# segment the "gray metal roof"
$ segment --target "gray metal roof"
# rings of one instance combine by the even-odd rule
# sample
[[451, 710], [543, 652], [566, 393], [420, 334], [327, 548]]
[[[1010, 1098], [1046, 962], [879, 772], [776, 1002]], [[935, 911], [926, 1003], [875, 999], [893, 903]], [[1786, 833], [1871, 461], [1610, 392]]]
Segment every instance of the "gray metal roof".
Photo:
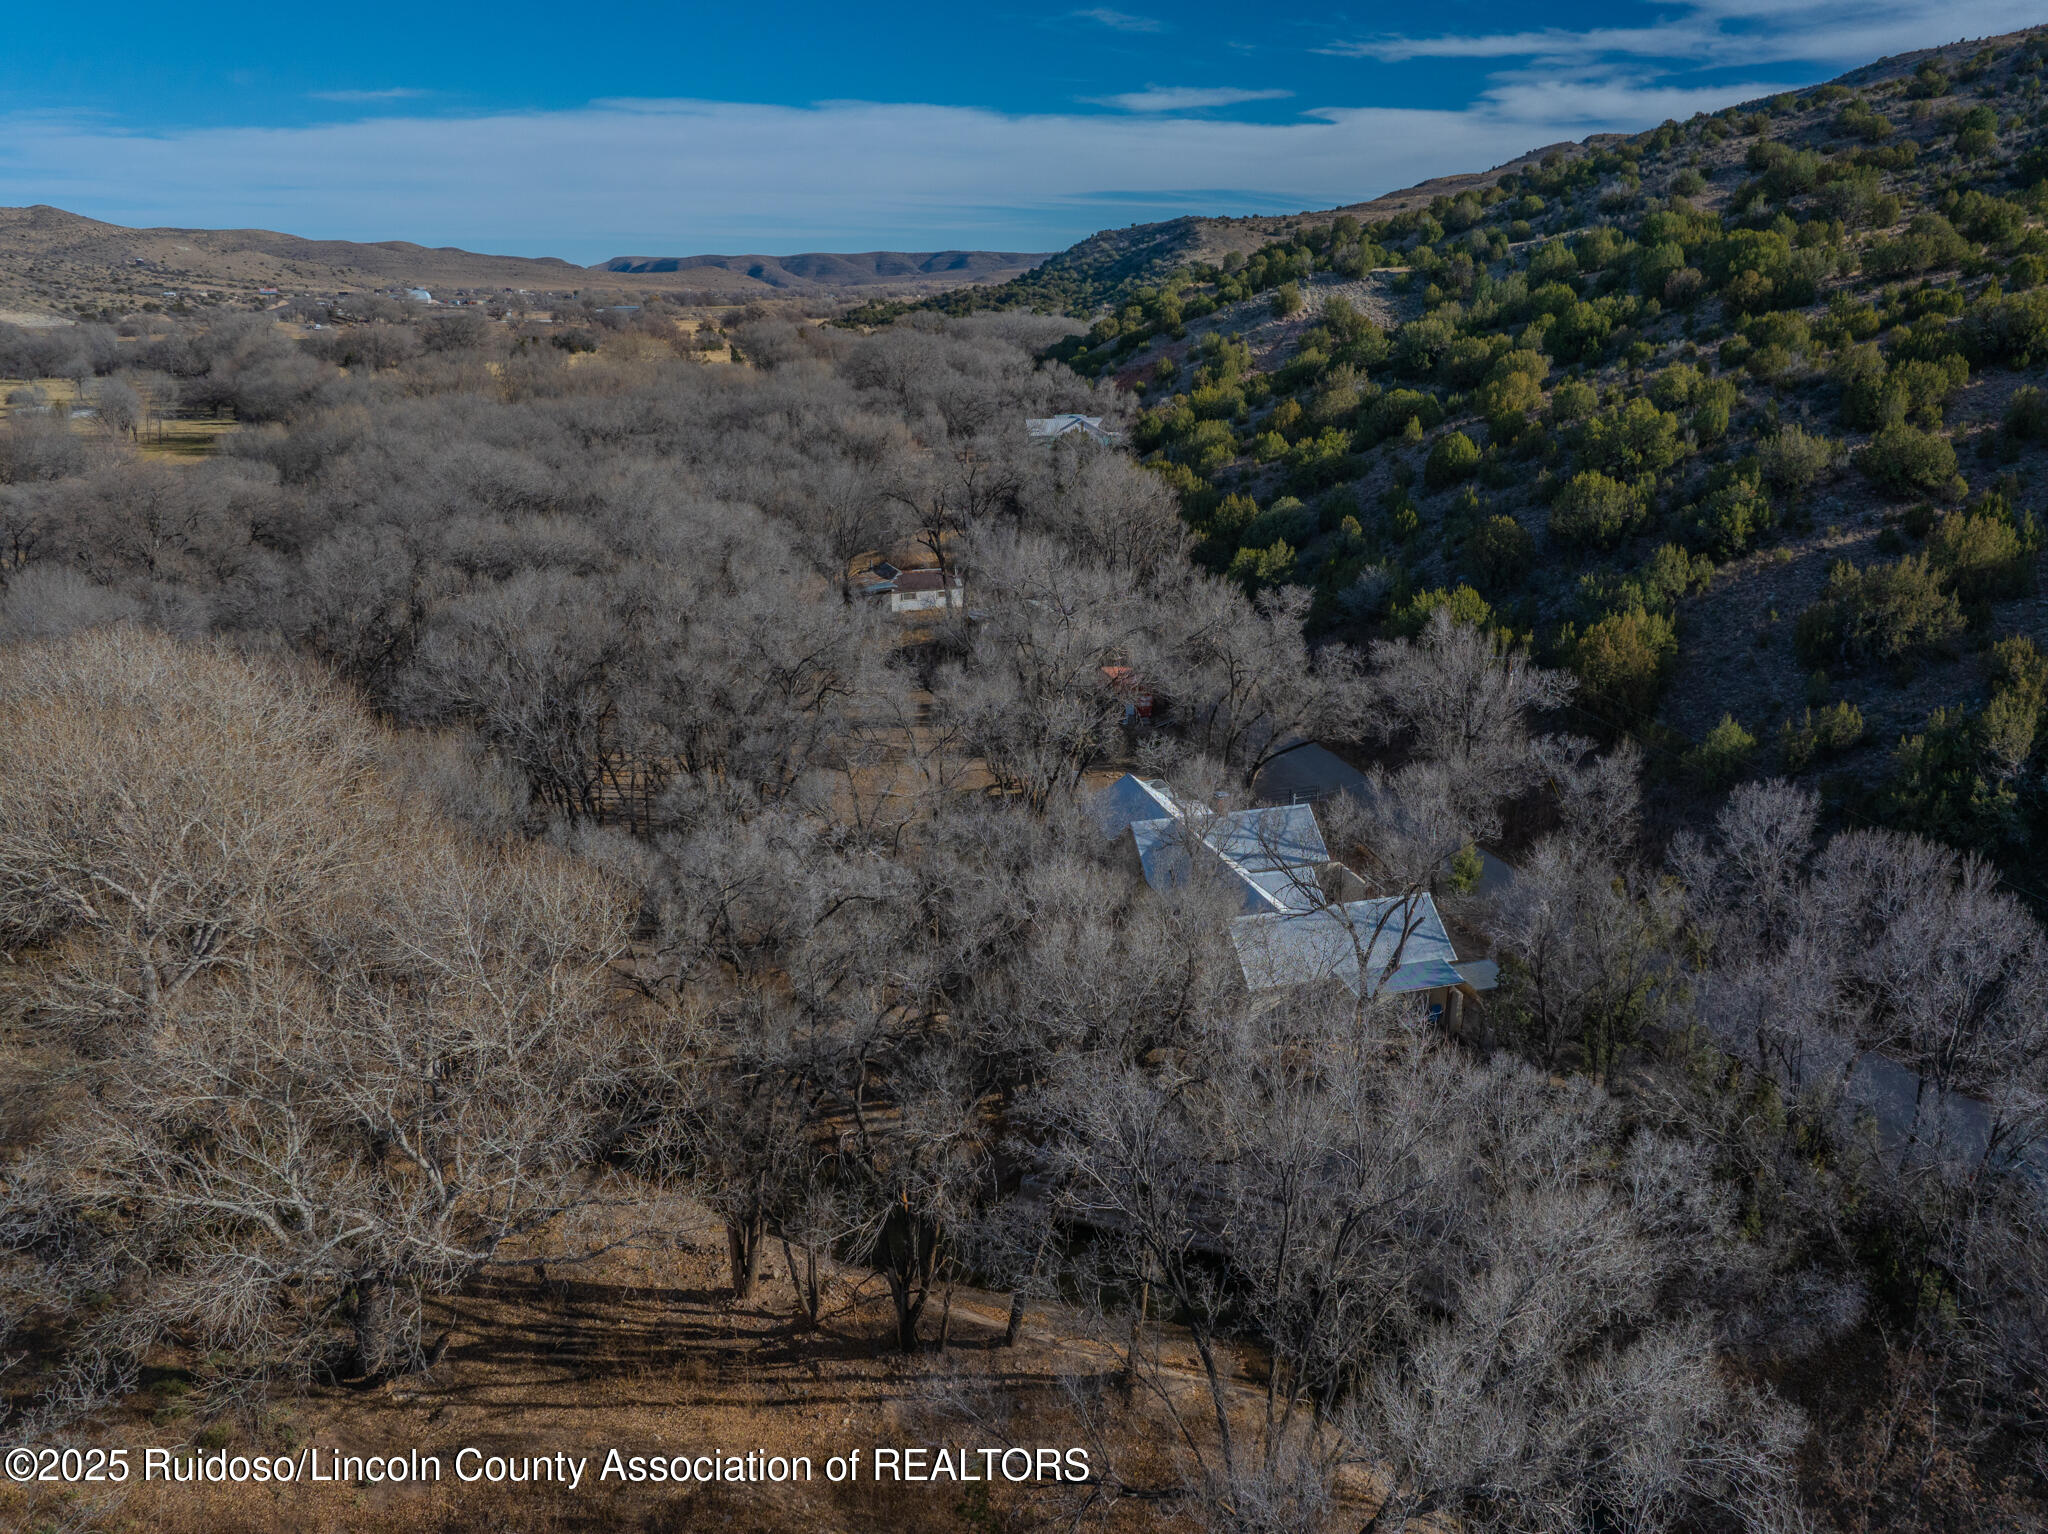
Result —
[[1164, 783], [1145, 780], [1127, 773], [1089, 800], [1089, 812], [1109, 837], [1118, 836], [1135, 824], [1178, 815], [1178, 807]]
[[1466, 984], [1490, 989], [1495, 967], [1483, 959], [1457, 969], [1458, 955], [1429, 894], [1325, 904], [1318, 890], [1318, 875], [1331, 859], [1312, 805], [1294, 804], [1219, 813], [1179, 802], [1163, 782], [1126, 775], [1095, 796], [1088, 808], [1107, 836], [1131, 834], [1147, 884], [1161, 892], [1186, 885], [1198, 856], [1242, 887], [1244, 916], [1232, 922], [1232, 936], [1248, 988], [1257, 989], [1335, 978], [1357, 995], [1363, 954], [1365, 991], [1397, 994]]
[[1109, 443], [1121, 440], [1122, 434], [1104, 426], [1101, 418], [1071, 412], [1044, 418], [1026, 418], [1027, 436], [1040, 440], [1050, 440], [1075, 431], [1083, 432], [1098, 442]]
[[1316, 903], [1317, 874], [1330, 857], [1311, 805], [1291, 805], [1219, 813], [1179, 803], [1164, 784], [1127, 775], [1097, 795], [1089, 808], [1107, 835], [1130, 830], [1148, 884], [1163, 891], [1186, 883], [1197, 848], [1243, 889], [1246, 912], [1277, 912], [1304, 909]]
[[1455, 967], [1463, 981], [1475, 990], [1492, 990], [1498, 985], [1498, 964], [1492, 959], [1474, 959], [1459, 962]]
[[1281, 914], [1245, 916], [1232, 923], [1232, 937], [1248, 987], [1257, 989], [1336, 978], [1355, 994], [1361, 990], [1360, 959], [1364, 956], [1365, 994], [1397, 994], [1461, 984], [1456, 952], [1431, 897], [1426, 892], [1412, 897], [1386, 897]]

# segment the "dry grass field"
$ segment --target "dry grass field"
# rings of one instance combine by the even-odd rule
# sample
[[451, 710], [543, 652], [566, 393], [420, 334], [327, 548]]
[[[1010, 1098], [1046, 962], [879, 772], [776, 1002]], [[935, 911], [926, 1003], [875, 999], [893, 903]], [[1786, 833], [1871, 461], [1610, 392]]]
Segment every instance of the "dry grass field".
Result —
[[[141, 457], [173, 463], [192, 463], [208, 455], [224, 435], [237, 429], [239, 423], [231, 416], [186, 413], [168, 399], [161, 406], [144, 391], [145, 421], [138, 428], [133, 444]], [[80, 435], [104, 435], [104, 430], [92, 410], [92, 392], [69, 378], [0, 379], [0, 423], [22, 410], [61, 406], [70, 411], [69, 428]], [[33, 399], [38, 394], [45, 403], [39, 406]]]

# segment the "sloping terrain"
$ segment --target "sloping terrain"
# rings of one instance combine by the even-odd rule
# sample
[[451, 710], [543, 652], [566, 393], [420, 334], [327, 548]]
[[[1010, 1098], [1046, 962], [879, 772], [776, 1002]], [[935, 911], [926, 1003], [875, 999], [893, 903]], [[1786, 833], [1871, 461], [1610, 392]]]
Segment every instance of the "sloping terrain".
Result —
[[2036, 736], [2048, 624], [2039, 595], [2042, 478], [2048, 474], [2048, 227], [2047, 40], [2040, 30], [1885, 59], [1838, 81], [1625, 138], [1607, 136], [1386, 200], [1289, 221], [1284, 232], [1216, 260], [1191, 253], [1255, 225], [1190, 221], [1100, 236], [1006, 286], [937, 302], [1120, 307], [1053, 354], [1148, 399], [1133, 440], [1180, 492], [1204, 559], [1254, 592], [1303, 585], [1315, 592], [1315, 628], [1338, 638], [1413, 631], [1436, 604], [1486, 623], [1579, 674], [1584, 722], [1637, 734], [1666, 782], [1673, 814], [1741, 775], [1809, 774], [1845, 821], [1907, 826], [1996, 857], [2018, 883], [2048, 824]]
[[[1338, 217], [1383, 218], [1428, 205], [1432, 200], [1484, 189], [1548, 156], [1578, 154], [1613, 135], [1603, 135], [1582, 145], [1563, 143], [1535, 150], [1486, 171], [1440, 177], [1354, 205], [1295, 214], [1230, 217], [1193, 216], [1100, 231], [1062, 252], [1034, 259], [1031, 269], [997, 286], [924, 300], [920, 305], [958, 314], [982, 308], [1023, 307], [1085, 315], [1100, 304], [1195, 265], [1219, 265], [1231, 255], [1243, 257], [1276, 239], [1307, 228], [1325, 226]], [[872, 305], [851, 317], [857, 323], [881, 323], [910, 305]]]
[[[2022, 34], [1415, 191], [1397, 210], [1319, 214], [1122, 292], [1091, 324], [1011, 312], [849, 331], [797, 302], [680, 324], [667, 300], [563, 302], [547, 323], [373, 301], [304, 331], [249, 312], [0, 335], [20, 379], [0, 399], [0, 1407], [12, 1442], [270, 1452], [574, 1455], [1085, 1446], [1087, 1483], [517, 1483], [0, 1485], [0, 1525], [79, 1530], [873, 1530], [896, 1534], [1509, 1529], [1943, 1534], [2048, 1528], [2048, 1186], [2029, 1174], [2048, 1125], [2048, 940], [2024, 904], [2048, 838], [2048, 670], [2037, 590], [2048, 452], [2048, 37]], [[1389, 984], [1249, 987], [1235, 891], [1195, 863], [1158, 899], [1084, 802], [1122, 772], [1167, 775], [1185, 804], [1318, 796], [1327, 867], [1291, 883], [1370, 954], [1411, 891], [1499, 981], [1438, 1015]], [[218, 453], [180, 469], [142, 457], [158, 393], [240, 423]], [[898, 617], [860, 595], [877, 555], [959, 576], [964, 610]], [[1025, 422], [1068, 412], [1110, 417], [1134, 448], [1033, 440]], [[729, 336], [734, 366], [699, 366], [703, 335]]]
[[[791, 1312], [792, 1275], [771, 1255], [753, 1298], [735, 1302], [725, 1282], [722, 1230], [712, 1215], [672, 1201], [644, 1206], [673, 1228], [667, 1236], [631, 1235], [596, 1262], [552, 1263], [552, 1252], [437, 1302], [432, 1324], [450, 1343], [434, 1370], [379, 1386], [325, 1385], [231, 1429], [219, 1446], [245, 1456], [316, 1447], [321, 1456], [417, 1454], [439, 1460], [439, 1479], [411, 1485], [125, 1485], [82, 1497], [65, 1489], [0, 1486], [0, 1527], [46, 1529], [63, 1513], [107, 1527], [181, 1534], [253, 1534], [282, 1527], [328, 1534], [430, 1528], [451, 1533], [499, 1527], [605, 1532], [718, 1526], [741, 1534], [812, 1528], [906, 1534], [962, 1529], [961, 1508], [977, 1509], [990, 1528], [1021, 1527], [1074, 1510], [1086, 1493], [1061, 1486], [967, 1486], [874, 1479], [835, 1486], [823, 1470], [829, 1457], [874, 1443], [947, 1444], [982, 1441], [987, 1428], [961, 1406], [999, 1406], [1010, 1442], [1067, 1443], [1075, 1428], [1061, 1411], [1069, 1380], [1116, 1377], [1124, 1338], [1099, 1336], [1058, 1308], [1035, 1307], [1012, 1345], [1003, 1342], [1009, 1297], [960, 1286], [950, 1298], [948, 1346], [911, 1358], [874, 1354], [869, 1335], [887, 1323], [874, 1275], [831, 1264], [821, 1324], [810, 1328]], [[603, 1469], [612, 1449], [629, 1456], [758, 1452], [811, 1459], [811, 1477], [791, 1482], [636, 1484]], [[160, 1370], [102, 1429], [107, 1442], [190, 1455], [196, 1418], [183, 1380]], [[1147, 1396], [1134, 1396], [1095, 1453], [1098, 1466], [1134, 1480], [1158, 1474], [1172, 1419]], [[541, 1478], [460, 1483], [455, 1461], [465, 1448], [515, 1456], [564, 1454], [587, 1461], [580, 1484]], [[1200, 1366], [1181, 1328], [1162, 1327], [1155, 1346], [1158, 1388], [1199, 1405]], [[1234, 1396], [1248, 1418], [1260, 1403], [1253, 1384], [1238, 1383]], [[1150, 1527], [1133, 1516], [1116, 1527]]]
[[427, 284], [564, 288], [582, 282], [585, 269], [563, 260], [482, 255], [450, 247], [433, 249], [401, 241], [370, 243], [306, 239], [266, 230], [132, 229], [91, 219], [46, 205], [0, 209], [0, 260], [10, 277], [32, 265], [44, 271], [116, 274], [141, 285], [172, 275], [226, 285], [362, 287]]
[[192, 289], [253, 301], [266, 288], [287, 295], [421, 287], [433, 290], [579, 292], [597, 283], [619, 292], [705, 290], [735, 302], [782, 293], [827, 294], [846, 287], [914, 294], [1013, 276], [1044, 259], [1043, 255], [985, 251], [814, 253], [785, 257], [759, 256], [621, 257], [587, 268], [560, 259], [502, 256], [395, 241], [366, 243], [308, 239], [267, 230], [130, 229], [44, 205], [0, 209], [0, 310], [16, 311], [29, 323], [82, 312], [118, 313]]

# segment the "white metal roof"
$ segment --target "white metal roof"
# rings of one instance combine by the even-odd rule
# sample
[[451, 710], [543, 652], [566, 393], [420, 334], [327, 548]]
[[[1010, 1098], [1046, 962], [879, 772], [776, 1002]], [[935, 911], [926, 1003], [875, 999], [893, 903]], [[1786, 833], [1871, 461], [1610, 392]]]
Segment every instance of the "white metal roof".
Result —
[[1318, 891], [1318, 875], [1331, 859], [1312, 806], [1302, 803], [1223, 813], [1179, 802], [1165, 783], [1128, 774], [1096, 795], [1088, 808], [1108, 836], [1131, 835], [1148, 885], [1163, 891], [1184, 885], [1198, 851], [1243, 887], [1245, 915], [1232, 922], [1232, 936], [1247, 986], [1254, 990], [1335, 978], [1353, 992], [1402, 994], [1464, 984], [1491, 989], [1495, 967], [1487, 960], [1462, 965], [1430, 894], [1325, 904]]
[[1121, 434], [1104, 427], [1101, 418], [1072, 413], [1067, 413], [1045, 418], [1026, 418], [1027, 436], [1042, 440], [1054, 439], [1074, 431], [1082, 431], [1097, 441], [1106, 443], [1118, 440]]
[[1311, 805], [1291, 805], [1220, 813], [1178, 801], [1164, 783], [1126, 775], [1096, 796], [1090, 808], [1108, 835], [1131, 832], [1147, 883], [1163, 891], [1186, 883], [1195, 847], [1243, 887], [1246, 912], [1275, 912], [1303, 909], [1315, 903], [1317, 875], [1330, 858]]
[[1364, 994], [1397, 994], [1461, 984], [1456, 952], [1430, 895], [1421, 893], [1411, 897], [1386, 897], [1287, 913], [1247, 916], [1232, 922], [1232, 935], [1248, 987], [1256, 989], [1335, 978], [1357, 995], [1361, 989], [1361, 958]]

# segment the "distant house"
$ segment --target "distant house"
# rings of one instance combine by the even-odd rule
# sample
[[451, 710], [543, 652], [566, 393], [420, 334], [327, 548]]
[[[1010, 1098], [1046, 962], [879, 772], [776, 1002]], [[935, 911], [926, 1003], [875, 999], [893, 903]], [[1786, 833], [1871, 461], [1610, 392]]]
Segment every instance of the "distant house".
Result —
[[1078, 433], [1102, 445], [1112, 445], [1123, 441], [1123, 434], [1105, 427], [1101, 418], [1069, 413], [1047, 418], [1026, 418], [1027, 435], [1031, 440], [1049, 442]]
[[1465, 1001], [1494, 986], [1497, 971], [1491, 960], [1461, 961], [1429, 893], [1379, 898], [1348, 898], [1364, 890], [1354, 874], [1331, 859], [1311, 804], [1294, 804], [1224, 812], [1180, 801], [1164, 783], [1126, 775], [1097, 795], [1089, 808], [1106, 835], [1128, 838], [1146, 883], [1162, 893], [1188, 884], [1199, 860], [1242, 895], [1242, 914], [1231, 921], [1231, 935], [1245, 983], [1252, 991], [1335, 980], [1355, 995], [1420, 994], [1433, 1013], [1455, 1026]]
[[1133, 669], [1127, 666], [1105, 666], [1100, 670], [1112, 690], [1122, 702], [1125, 720], [1149, 720], [1153, 717], [1155, 704], [1154, 694], [1142, 681]]
[[877, 566], [873, 573], [880, 577], [883, 569], [892, 572], [863, 587], [866, 595], [885, 600], [889, 611], [896, 614], [924, 612], [962, 607], [965, 587], [957, 572], [943, 572], [934, 568], [899, 570], [885, 563]]

